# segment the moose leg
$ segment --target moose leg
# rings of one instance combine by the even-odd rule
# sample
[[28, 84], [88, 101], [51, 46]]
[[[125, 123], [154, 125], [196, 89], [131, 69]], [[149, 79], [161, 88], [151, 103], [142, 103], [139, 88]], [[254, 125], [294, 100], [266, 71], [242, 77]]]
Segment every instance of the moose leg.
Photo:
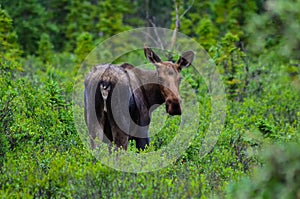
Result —
[[90, 95], [92, 89], [93, 92], [96, 89], [92, 88], [89, 90], [85, 89], [84, 94], [84, 111], [85, 121], [87, 125], [89, 133], [90, 140], [90, 144], [92, 149], [95, 149], [99, 143], [99, 142], [103, 140], [103, 136], [104, 122], [105, 118], [101, 114], [97, 114], [97, 111], [99, 111], [100, 102], [99, 101], [95, 101], [94, 97]]
[[96, 148], [103, 139], [103, 126], [101, 121], [99, 124], [98, 120], [92, 121], [90, 119], [88, 128], [90, 135], [90, 140], [91, 148], [94, 149]]
[[136, 148], [140, 150], [144, 150], [147, 144], [148, 146], [150, 142], [148, 131], [148, 129], [145, 125], [145, 127], [139, 127], [136, 129], [138, 133], [137, 132], [136, 137], [132, 138], [136, 141]]
[[112, 126], [112, 134], [113, 140], [117, 147], [118, 148], [122, 147], [125, 150], [127, 150], [129, 136], [123, 132], [123, 131], [118, 128], [114, 126], [113, 128]]
[[96, 114], [92, 112], [93, 113], [87, 112], [85, 116], [86, 124], [87, 124], [89, 133], [90, 139], [91, 148], [94, 149], [96, 148], [99, 142], [103, 140], [104, 118], [102, 118], [99, 120], [97, 119]]
[[113, 141], [112, 133], [111, 128], [111, 126], [109, 122], [108, 117], [106, 112], [104, 112], [104, 115], [105, 119], [103, 120], [104, 124], [104, 131], [103, 142], [109, 144]]
[[150, 139], [148, 138], [134, 138], [136, 142], [136, 148], [140, 150], [144, 150], [147, 144], [148, 146], [150, 142]]

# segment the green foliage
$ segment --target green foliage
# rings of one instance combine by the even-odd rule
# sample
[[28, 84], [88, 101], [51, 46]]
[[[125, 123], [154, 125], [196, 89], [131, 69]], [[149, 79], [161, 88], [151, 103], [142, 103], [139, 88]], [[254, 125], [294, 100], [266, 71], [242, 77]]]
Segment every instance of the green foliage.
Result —
[[99, 22], [96, 26], [99, 32], [98, 32], [101, 36], [101, 34], [106, 37], [111, 36], [118, 33], [129, 29], [129, 26], [126, 26], [123, 22], [124, 14], [129, 13], [131, 5], [129, 1], [115, 0], [108, 0], [104, 1], [99, 2], [99, 9], [100, 7], [99, 14]]
[[19, 68], [19, 66], [15, 63], [11, 61], [9, 62], [1, 62], [0, 65], [0, 98], [0, 111], [1, 109], [0, 118], [0, 133], [1, 131], [0, 138], [0, 152], [1, 156], [0, 161], [0, 166], [3, 163], [5, 155], [11, 148], [10, 141], [10, 137], [6, 135], [11, 133], [10, 126], [13, 125], [14, 121], [13, 119], [14, 115], [14, 108], [10, 105], [12, 105], [12, 101], [17, 97], [17, 93], [15, 92], [14, 87], [15, 74]]
[[217, 1], [214, 1], [214, 3], [212, 3], [211, 9], [216, 26], [218, 26], [221, 33], [226, 34], [227, 32], [231, 32], [241, 38], [243, 38], [245, 32], [244, 32], [242, 27], [245, 23], [250, 14], [252, 14], [256, 9], [256, 1], [248, 1], [244, 2], [237, 0], [221, 0]]
[[[68, 198], [110, 197], [125, 198], [131, 197], [136, 198], [147, 198], [150, 196], [157, 198], [161, 197], [165, 198], [176, 197], [186, 198], [194, 196], [199, 197], [203, 196], [202, 192], [208, 192], [205, 177], [198, 171], [196, 167], [185, 165], [179, 165], [156, 172], [140, 174], [122, 173], [106, 167], [101, 164], [90, 155], [85, 149], [80, 146], [74, 147], [72, 150], [60, 153], [52, 149], [52, 147], [46, 146], [41, 149], [35, 146], [34, 150], [25, 146], [22, 151], [7, 155], [7, 160], [2, 169], [0, 180], [3, 188], [0, 192], [3, 197], [9, 197], [13, 198], [20, 197], [36, 197], [59, 198], [63, 197]], [[195, 172], [199, 174], [194, 176]], [[18, 158], [17, 162], [14, 158]]]
[[238, 36], [228, 32], [221, 40], [216, 47], [212, 47], [210, 50], [210, 54], [214, 57], [215, 62], [224, 78], [227, 88], [227, 93], [230, 99], [234, 99], [241, 100], [243, 96], [242, 95], [246, 86], [246, 82], [245, 78], [246, 78], [248, 74], [244, 72], [246, 67], [248, 67], [245, 61], [245, 55], [243, 51], [235, 45], [239, 40]]
[[263, 160], [265, 164], [263, 168], [256, 168], [254, 174], [251, 178], [251, 181], [248, 177], [243, 179], [241, 182], [231, 185], [228, 189], [228, 198], [300, 198], [300, 180], [299, 176], [300, 170], [300, 161], [299, 144], [292, 143], [284, 147], [282, 145], [270, 147], [265, 151], [263, 156]]
[[45, 63], [51, 63], [53, 55], [53, 44], [51, 43], [49, 35], [45, 34], [42, 34], [42, 35], [39, 42], [38, 43], [38, 49], [37, 54], [41, 60]]
[[44, 7], [42, 7], [38, 0], [27, 0], [23, 1], [13, 0], [12, 1], [8, 0], [3, 0], [2, 3], [4, 9], [8, 11], [14, 21], [14, 28], [18, 36], [18, 41], [21, 46], [26, 54], [30, 54], [34, 53], [38, 46], [38, 42], [40, 38], [42, 32], [49, 31], [56, 28], [52, 24], [47, 23], [47, 14]]
[[182, 27], [181, 31], [189, 35], [194, 37], [208, 50], [216, 44], [216, 40], [222, 38], [229, 32], [237, 36], [241, 39], [240, 43], [243, 43], [248, 33], [244, 30], [244, 26], [248, 20], [249, 17], [256, 11], [258, 6], [262, 6], [259, 1], [251, 0], [252, 1], [243, 2], [236, 0], [218, 0], [216, 1], [193, 1], [194, 4], [183, 20], [182, 18]]
[[[291, 0], [285, 1], [281, 0], [279, 1], [268, 0], [265, 6], [267, 11], [262, 14], [255, 14], [249, 19], [252, 23], [248, 23], [247, 27], [250, 34], [250, 40], [249, 44], [251, 45], [250, 51], [251, 50], [258, 54], [263, 54], [263, 58], [264, 57], [269, 59], [275, 57], [277, 62], [286, 61], [290, 59], [295, 59], [299, 60], [299, 50], [300, 36], [299, 29], [300, 15], [299, 11], [300, 7], [300, 1], [296, 0], [296, 1]], [[251, 32], [251, 30], [255, 30], [255, 32]], [[277, 56], [273, 56], [275, 52]]]
[[[52, 79], [52, 77], [48, 77], [45, 83], [41, 85], [38, 77], [34, 77], [33, 80], [29, 81], [25, 78], [14, 79], [12, 73], [15, 72], [14, 68], [8, 68], [7, 63], [2, 63], [2, 68], [10, 70], [2, 75], [1, 76], [3, 86], [1, 103], [3, 112], [2, 113], [1, 121], [3, 133], [9, 142], [9, 148], [12, 149], [22, 146], [23, 143], [31, 143], [33, 146], [39, 143], [60, 143], [60, 147], [66, 147], [74, 133], [74, 128], [72, 125], [72, 114], [70, 108], [70, 104], [61, 96], [62, 91], [59, 87], [57, 82]], [[61, 145], [64, 141], [66, 144]]]
[[63, 29], [64, 27], [66, 32], [65, 34], [66, 38], [70, 41], [68, 44], [67, 49], [72, 50], [74, 49], [75, 44], [76, 40], [80, 35], [83, 32], [91, 32], [94, 28], [95, 30], [95, 24], [91, 23], [92, 22], [96, 20], [95, 18], [94, 20], [97, 11], [96, 10], [96, 6], [93, 6], [89, 1], [85, 1], [75, 0], [76, 1], [71, 1], [67, 4], [67, 8], [66, 8], [68, 11], [65, 18], [65, 23]]
[[216, 45], [217, 41], [218, 29], [217, 29], [209, 18], [205, 17], [200, 20], [196, 27], [195, 32], [200, 38], [199, 37], [199, 42], [202, 44], [205, 49], [209, 49], [212, 46]]
[[94, 47], [93, 48], [92, 37], [89, 33], [83, 33], [77, 38], [77, 42], [75, 52], [77, 62], [79, 63], [83, 62], [86, 57], [91, 51]]
[[136, 22], [136, 25], [141, 26], [152, 26], [148, 19], [150, 19], [159, 27], [169, 27], [171, 24], [171, 14], [174, 9], [174, 5], [173, 1], [153, 1], [149, 0], [145, 1], [141, 0], [136, 0], [129, 3], [136, 3], [135, 7], [131, 7], [131, 8], [135, 8], [135, 13], [131, 14], [134, 16], [128, 16], [131, 17], [131, 22], [135, 18], [134, 22]]
[[19, 57], [20, 53], [19, 47], [17, 43], [17, 36], [13, 29], [12, 22], [12, 20], [6, 11], [1, 8], [1, 4], [0, 6], [0, 58], [3, 59], [12, 59], [18, 57]]
[[113, 35], [122, 31], [127, 30], [130, 26], [124, 24], [125, 15], [132, 13], [132, 4], [128, 1], [113, 1], [109, 0], [101, 1], [91, 1], [87, 0], [83, 1], [76, 0], [70, 1], [50, 1], [28, 0], [22, 2], [15, 0], [10, 1], [4, 0], [2, 3], [4, 9], [8, 11], [14, 21], [14, 29], [18, 36], [18, 41], [26, 55], [37, 53], [36, 50], [40, 44], [37, 42], [46, 39], [40, 37], [45, 34], [50, 35], [50, 43], [54, 44], [54, 49], [58, 51], [66, 50], [71, 51], [75, 50], [76, 40], [84, 31], [90, 33], [93, 39], [98, 41]]

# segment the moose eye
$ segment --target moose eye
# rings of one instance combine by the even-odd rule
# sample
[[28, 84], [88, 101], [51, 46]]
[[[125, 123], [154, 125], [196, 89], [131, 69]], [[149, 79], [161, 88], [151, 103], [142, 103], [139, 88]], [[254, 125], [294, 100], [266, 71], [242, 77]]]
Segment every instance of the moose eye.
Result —
[[163, 82], [163, 78], [159, 77], [158, 80], [158, 81], [161, 85]]
[[174, 74], [174, 72], [172, 71], [168, 71], [168, 75], [173, 76]]

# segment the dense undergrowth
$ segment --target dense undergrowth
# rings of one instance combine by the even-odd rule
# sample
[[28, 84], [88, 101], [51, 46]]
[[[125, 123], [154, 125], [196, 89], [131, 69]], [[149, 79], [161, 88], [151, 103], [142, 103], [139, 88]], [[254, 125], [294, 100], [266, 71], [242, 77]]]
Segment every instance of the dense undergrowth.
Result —
[[[18, 42], [16, 31], [20, 31], [21, 25], [16, 29], [11, 18], [4, 9], [13, 12], [6, 2], [0, 10], [0, 40], [1, 44], [0, 55], [0, 189], [1, 198], [181, 198], [207, 198], [211, 197], [228, 198], [300, 198], [300, 149], [300, 79], [299, 56], [295, 52], [299, 48], [300, 38], [293, 28], [284, 29], [286, 20], [290, 17], [299, 16], [299, 1], [280, 1], [276, 4], [268, 1], [274, 12], [251, 8], [253, 20], [247, 21], [248, 26], [240, 27], [233, 21], [226, 22], [220, 18], [221, 13], [232, 8], [228, 5], [222, 9], [222, 1], [216, 1], [210, 9], [214, 14], [210, 17], [206, 14], [194, 30], [188, 25], [198, 20], [197, 9], [209, 8], [205, 5], [196, 3], [190, 14], [183, 19], [184, 23], [182, 31], [199, 41], [207, 49], [222, 75], [227, 95], [227, 105], [225, 125], [214, 148], [205, 156], [200, 158], [201, 145], [210, 121], [211, 100], [207, 93], [207, 86], [200, 77], [184, 76], [197, 92], [199, 100], [200, 123], [194, 139], [186, 151], [170, 166], [157, 171], [146, 173], [124, 173], [105, 166], [90, 153], [85, 147], [76, 131], [73, 118], [72, 105], [73, 84], [76, 77], [76, 72], [83, 58], [93, 47], [95, 36], [88, 25], [85, 30], [90, 33], [63, 35], [71, 41], [60, 53], [56, 48], [60, 48], [61, 43], [51, 42], [51, 38], [46, 33], [35, 46], [39, 49], [33, 54], [34, 47]], [[168, 144], [174, 136], [172, 129], [176, 128], [176, 122], [170, 122], [166, 128], [151, 138], [151, 145], [148, 150], [156, 150]], [[108, 36], [124, 29], [109, 33], [110, 26], [102, 22], [104, 36]], [[238, 13], [232, 12], [230, 20], [242, 20], [244, 24], [247, 19], [238, 19]], [[294, 42], [289, 42], [285, 34], [295, 34]], [[255, 36], [262, 40], [260, 44], [253, 46]], [[250, 35], [254, 25], [259, 35]], [[268, 23], [271, 33], [261, 29]], [[289, 24], [297, 26], [299, 17]], [[121, 14], [129, 11], [118, 8]], [[249, 1], [259, 7], [258, 1]], [[283, 17], [288, 10], [289, 17]], [[67, 27], [72, 31], [72, 23]], [[12, 13], [16, 20], [20, 23], [19, 19]], [[293, 49], [288, 52], [281, 49]], [[134, 25], [132, 21], [126, 25]], [[134, 143], [129, 147], [133, 150]], [[272, 24], [267, 20], [273, 19]], [[124, 7], [129, 6], [121, 3]]]

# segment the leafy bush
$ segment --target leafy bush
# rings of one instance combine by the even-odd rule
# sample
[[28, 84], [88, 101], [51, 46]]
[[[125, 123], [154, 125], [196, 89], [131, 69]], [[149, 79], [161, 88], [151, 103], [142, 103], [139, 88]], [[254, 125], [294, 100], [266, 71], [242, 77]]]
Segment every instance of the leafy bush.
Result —
[[263, 158], [264, 166], [261, 168], [256, 168], [252, 177], [244, 178], [240, 181], [228, 187], [228, 198], [300, 198], [300, 180], [299, 176], [300, 172], [300, 157], [299, 144], [291, 143], [285, 146], [281, 145], [273, 146], [268, 148], [264, 153]]

